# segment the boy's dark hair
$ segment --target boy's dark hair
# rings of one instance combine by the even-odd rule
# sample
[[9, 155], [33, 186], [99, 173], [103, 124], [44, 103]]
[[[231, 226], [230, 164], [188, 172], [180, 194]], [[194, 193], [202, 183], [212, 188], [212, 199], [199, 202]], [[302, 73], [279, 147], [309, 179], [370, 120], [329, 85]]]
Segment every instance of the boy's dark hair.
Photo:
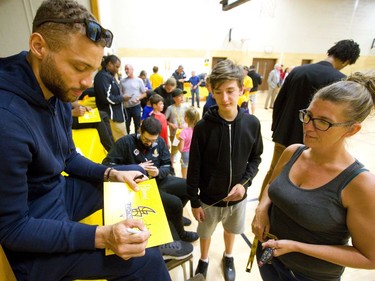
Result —
[[153, 67], [153, 72], [156, 73], [158, 72], [158, 67], [156, 66]]
[[148, 133], [151, 135], [157, 135], [161, 133], [162, 127], [160, 121], [153, 117], [149, 117], [145, 119], [142, 122], [140, 129], [141, 133], [147, 132]]
[[163, 97], [158, 94], [153, 94], [149, 99], [151, 105], [153, 105], [159, 103], [161, 101], [163, 101], [164, 103], [164, 101]]
[[242, 88], [243, 84], [244, 76], [244, 72], [242, 66], [238, 65], [237, 65], [232, 61], [227, 59], [219, 62], [214, 66], [211, 73], [208, 78], [209, 79], [212, 90], [216, 89], [216, 88], [220, 87], [220, 85], [229, 80], [236, 80], [239, 88]]
[[340, 60], [341, 62], [345, 62], [348, 61], [350, 65], [355, 63], [356, 61], [359, 57], [360, 53], [360, 49], [358, 44], [352, 40], [342, 40], [338, 42], [332, 47], [327, 51], [328, 55]]

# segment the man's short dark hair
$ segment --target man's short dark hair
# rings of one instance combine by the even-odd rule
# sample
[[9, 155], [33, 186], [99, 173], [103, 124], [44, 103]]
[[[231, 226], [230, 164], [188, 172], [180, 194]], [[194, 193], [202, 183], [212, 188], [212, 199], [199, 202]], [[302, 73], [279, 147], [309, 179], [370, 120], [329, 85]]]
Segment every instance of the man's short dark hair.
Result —
[[71, 0], [44, 0], [37, 11], [34, 19], [32, 33], [37, 32], [41, 34], [48, 44], [50, 48], [56, 51], [69, 41], [67, 38], [68, 34], [79, 33], [85, 34], [85, 27], [83, 24], [79, 23], [62, 24], [51, 22], [47, 22], [39, 26], [34, 24], [45, 19], [75, 19], [77, 20], [88, 19], [96, 21], [95, 17], [87, 10], [87, 8], [75, 1]]
[[342, 40], [338, 42], [332, 47], [327, 51], [328, 55], [340, 60], [340, 61], [344, 63], [344, 62], [348, 61], [350, 65], [355, 63], [356, 61], [359, 57], [360, 53], [360, 49], [358, 44], [352, 40]]
[[140, 128], [141, 133], [147, 132], [148, 133], [151, 135], [157, 135], [161, 133], [162, 127], [160, 121], [155, 118], [151, 116], [143, 120], [143, 121]]

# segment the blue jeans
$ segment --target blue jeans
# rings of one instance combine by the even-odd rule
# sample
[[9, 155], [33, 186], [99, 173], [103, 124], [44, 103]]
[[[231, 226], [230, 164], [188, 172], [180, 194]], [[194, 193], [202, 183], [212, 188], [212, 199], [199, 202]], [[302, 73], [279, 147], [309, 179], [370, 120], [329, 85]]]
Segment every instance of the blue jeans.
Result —
[[191, 89], [192, 105], [193, 107], [194, 105], [194, 96], [195, 96], [198, 108], [199, 106], [200, 97], [199, 94], [199, 86], [195, 89]]
[[141, 117], [141, 113], [142, 109], [140, 104], [133, 107], [126, 108], [126, 116], [127, 114], [126, 125], [127, 133], [130, 134], [130, 129], [131, 119], [133, 118], [135, 133], [138, 133], [139, 127], [140, 129]]

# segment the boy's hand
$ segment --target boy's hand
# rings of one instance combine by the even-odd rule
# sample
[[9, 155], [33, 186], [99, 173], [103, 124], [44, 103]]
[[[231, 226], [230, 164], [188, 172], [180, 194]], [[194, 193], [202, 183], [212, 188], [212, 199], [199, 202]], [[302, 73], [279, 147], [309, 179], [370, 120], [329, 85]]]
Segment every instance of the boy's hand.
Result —
[[204, 211], [202, 207], [198, 207], [200, 208], [192, 208], [192, 212], [195, 219], [200, 223], [204, 221], [205, 219], [205, 215]]
[[243, 185], [239, 184], [236, 184], [229, 193], [227, 197], [222, 200], [225, 201], [238, 201], [242, 199], [245, 193], [245, 189]]

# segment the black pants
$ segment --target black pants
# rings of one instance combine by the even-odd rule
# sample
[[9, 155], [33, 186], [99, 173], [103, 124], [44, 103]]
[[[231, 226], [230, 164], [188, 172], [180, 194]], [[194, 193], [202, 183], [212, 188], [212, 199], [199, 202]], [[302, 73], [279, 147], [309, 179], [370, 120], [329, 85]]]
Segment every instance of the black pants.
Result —
[[170, 222], [172, 235], [175, 240], [180, 240], [180, 235], [182, 235], [184, 231], [183, 220], [183, 209], [186, 204], [189, 200], [187, 192], [187, 187], [185, 179], [173, 176], [169, 176], [159, 181], [158, 180], [158, 185], [161, 198], [166, 214], [168, 221]]

